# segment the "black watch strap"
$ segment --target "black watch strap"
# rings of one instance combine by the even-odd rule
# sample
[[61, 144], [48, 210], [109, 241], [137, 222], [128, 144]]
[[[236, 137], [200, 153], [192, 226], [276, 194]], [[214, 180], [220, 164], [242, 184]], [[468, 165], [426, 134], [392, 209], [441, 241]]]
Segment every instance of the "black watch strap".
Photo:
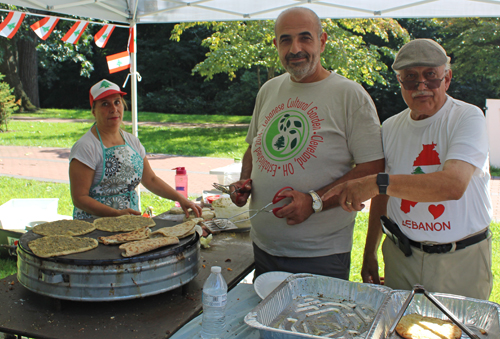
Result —
[[389, 184], [389, 174], [385, 173], [378, 173], [377, 177], [376, 182], [379, 188], [379, 194], [387, 194], [387, 188]]

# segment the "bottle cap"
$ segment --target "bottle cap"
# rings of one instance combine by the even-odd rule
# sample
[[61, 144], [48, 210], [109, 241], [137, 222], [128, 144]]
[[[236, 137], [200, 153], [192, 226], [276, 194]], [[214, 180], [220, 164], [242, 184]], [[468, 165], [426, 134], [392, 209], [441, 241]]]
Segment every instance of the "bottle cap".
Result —
[[185, 175], [186, 174], [186, 170], [185, 167], [178, 167], [171, 169], [173, 170], [175, 169], [176, 170], [176, 174], [179, 175], [183, 175], [183, 174]]
[[211, 268], [211, 272], [214, 273], [220, 273], [221, 271], [221, 267], [219, 266], [212, 266]]

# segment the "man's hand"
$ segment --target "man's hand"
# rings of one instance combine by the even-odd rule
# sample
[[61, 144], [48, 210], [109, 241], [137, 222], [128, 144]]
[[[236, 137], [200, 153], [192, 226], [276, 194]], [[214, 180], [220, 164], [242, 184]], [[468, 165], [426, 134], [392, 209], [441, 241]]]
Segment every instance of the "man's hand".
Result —
[[250, 179], [246, 179], [244, 180], [240, 180], [230, 185], [232, 189], [230, 190], [233, 192], [238, 189], [238, 192], [229, 194], [233, 203], [239, 207], [240, 207], [244, 206], [247, 202], [248, 198], [251, 193], [252, 187], [252, 180]]
[[364, 283], [381, 284], [380, 278], [379, 275], [379, 270], [378, 261], [376, 255], [367, 255], [365, 254], [362, 267], [361, 274], [362, 279]]
[[[312, 206], [312, 198], [310, 194], [306, 193], [302, 193], [298, 191], [294, 190], [285, 190], [280, 193], [279, 196], [283, 196], [287, 198], [291, 198], [293, 200], [286, 205], [280, 210], [276, 212], [276, 216], [282, 218], [286, 218], [288, 225], [293, 225], [301, 223], [307, 219], [308, 219], [310, 215], [314, 213]], [[274, 208], [280, 206], [271, 206]]]
[[341, 207], [347, 212], [360, 211], [364, 208], [363, 202], [370, 199], [378, 194], [378, 187], [376, 183], [376, 175], [371, 175], [357, 179], [348, 181], [333, 187], [329, 190], [321, 197], [324, 202], [334, 196], [339, 196], [338, 201]]

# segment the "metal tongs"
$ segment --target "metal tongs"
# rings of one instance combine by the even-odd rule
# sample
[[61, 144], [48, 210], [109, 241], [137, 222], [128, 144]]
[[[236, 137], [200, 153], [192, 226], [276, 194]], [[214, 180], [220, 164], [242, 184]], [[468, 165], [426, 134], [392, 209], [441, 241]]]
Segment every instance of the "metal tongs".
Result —
[[230, 194], [229, 195], [237, 193], [243, 188], [247, 185], [246, 184], [252, 179], [247, 179], [240, 188], [238, 188], [231, 192], [230, 187], [233, 186], [233, 187], [236, 185], [224, 185], [217, 183], [213, 183], [212, 187], [213, 186], [216, 189], [226, 194]]
[[472, 331], [456, 318], [442, 303], [438, 301], [435, 297], [428, 293], [422, 285], [416, 284], [408, 297], [404, 303], [394, 322], [389, 331], [387, 338], [388, 338], [393, 334], [395, 330], [397, 325], [411, 302], [413, 298], [416, 293], [422, 293], [455, 324], [472, 339], [480, 339], [476, 334], [472, 333]]

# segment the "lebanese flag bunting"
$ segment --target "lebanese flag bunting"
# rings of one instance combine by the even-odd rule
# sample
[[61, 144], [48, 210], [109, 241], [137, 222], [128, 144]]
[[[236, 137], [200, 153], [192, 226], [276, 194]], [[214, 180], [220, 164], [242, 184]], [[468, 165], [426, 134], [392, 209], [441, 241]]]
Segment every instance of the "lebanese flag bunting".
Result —
[[13, 38], [20, 26], [25, 16], [25, 13], [12, 11], [8, 14], [6, 18], [0, 25], [0, 36], [2, 36], [6, 37], [10, 39]]
[[128, 48], [129, 53], [133, 53], [135, 52], [134, 45], [134, 28], [130, 27], [129, 30]]
[[106, 25], [102, 27], [102, 28], [94, 37], [95, 43], [98, 47], [103, 48], [104, 48], [108, 41], [115, 27], [114, 25]]
[[114, 73], [130, 68], [130, 56], [127, 50], [123, 52], [119, 53], [108, 56], [106, 56], [106, 58], [108, 65], [109, 71], [110, 73]]
[[39, 39], [45, 40], [48, 38], [55, 27], [59, 20], [59, 18], [55, 17], [48, 16], [43, 19], [37, 22], [30, 26], [33, 31], [41, 38]]
[[62, 39], [64, 42], [69, 43], [76, 44], [82, 35], [84, 31], [87, 27], [89, 23], [86, 21], [77, 21], [72, 27], [65, 35]]

